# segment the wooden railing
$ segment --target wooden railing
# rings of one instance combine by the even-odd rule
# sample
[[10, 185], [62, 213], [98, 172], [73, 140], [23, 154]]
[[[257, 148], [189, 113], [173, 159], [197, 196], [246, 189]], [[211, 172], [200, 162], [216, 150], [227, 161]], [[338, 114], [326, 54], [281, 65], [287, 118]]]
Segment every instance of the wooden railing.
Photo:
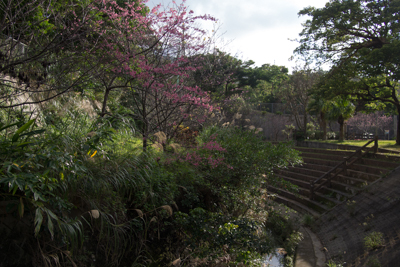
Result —
[[[310, 199], [313, 200], [315, 192], [319, 190], [324, 185], [329, 182], [329, 187], [333, 186], [332, 185], [331, 181], [341, 173], [343, 172], [350, 166], [365, 155], [373, 148], [373, 153], [377, 153], [378, 149], [378, 136], [375, 136], [375, 138], [367, 143], [362, 147], [358, 149], [348, 157], [345, 157], [345, 160], [337, 165], [332, 169], [315, 180], [310, 182]], [[372, 143], [374, 141], [374, 146], [368, 148], [367, 146]], [[315, 187], [316, 184], [323, 180], [323, 179], [327, 179], [321, 183]]]

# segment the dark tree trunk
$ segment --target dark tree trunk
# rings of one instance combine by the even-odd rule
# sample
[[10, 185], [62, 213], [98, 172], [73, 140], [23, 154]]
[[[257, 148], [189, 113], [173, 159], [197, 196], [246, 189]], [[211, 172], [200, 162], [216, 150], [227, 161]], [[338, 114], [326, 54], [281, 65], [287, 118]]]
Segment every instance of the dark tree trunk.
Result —
[[322, 140], [327, 140], [327, 124], [325, 118], [325, 113], [323, 112], [320, 113], [320, 117], [321, 123], [320, 121], [320, 126], [323, 132]]
[[338, 119], [338, 122], [340, 126], [339, 139], [339, 141], [344, 141], [344, 119], [342, 115], [340, 115]]
[[304, 115], [303, 120], [304, 133], [304, 136], [307, 140], [307, 114], [305, 109], [303, 110], [304, 114], [303, 112]]
[[106, 88], [104, 95], [102, 106], [102, 110], [100, 116], [103, 118], [107, 111], [106, 107], [107, 109], [107, 103], [110, 91], [112, 90], [108, 88]]
[[143, 134], [143, 151], [146, 152], [147, 150], [148, 143], [147, 142], [147, 135], [145, 134]]
[[397, 106], [398, 115], [397, 118], [397, 126], [396, 141], [396, 145], [400, 145], [400, 106]]

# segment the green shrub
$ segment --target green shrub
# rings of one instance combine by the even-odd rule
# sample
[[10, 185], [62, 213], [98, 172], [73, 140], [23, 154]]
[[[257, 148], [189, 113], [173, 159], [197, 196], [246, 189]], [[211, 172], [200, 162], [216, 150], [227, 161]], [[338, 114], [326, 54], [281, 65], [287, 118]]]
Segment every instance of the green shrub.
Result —
[[336, 132], [327, 132], [327, 139], [329, 140], [333, 139], [337, 139], [338, 137], [338, 133]]
[[283, 247], [288, 252], [285, 258], [286, 266], [292, 266], [293, 261], [295, 254], [296, 247], [303, 238], [303, 236], [298, 230], [298, 226], [295, 221], [291, 220], [289, 216], [283, 214], [278, 211], [273, 210], [269, 212], [266, 222], [264, 224], [265, 230], [271, 233], [272, 240], [275, 248], [278, 247]]
[[354, 216], [356, 211], [357, 205], [356, 201], [354, 200], [347, 200], [346, 205], [347, 209], [352, 217], [353, 216]]
[[305, 135], [304, 131], [295, 131], [294, 135], [294, 139], [300, 141], [304, 141], [306, 139], [306, 135]]
[[315, 139], [318, 140], [322, 140], [324, 132], [322, 131], [315, 131]]
[[[129, 262], [146, 260], [148, 247], [142, 245], [150, 238], [157, 238], [165, 220], [171, 216], [172, 206], [177, 190], [172, 174], [163, 171], [153, 157], [142, 153], [115, 151], [111, 154], [109, 149], [119, 147], [107, 145], [113, 142], [116, 132], [106, 120], [102, 119], [92, 122], [84, 116], [72, 112], [61, 118], [62, 122], [49, 125], [44, 124], [46, 131], [38, 128], [33, 120], [0, 126], [0, 205], [7, 207], [7, 219], [0, 227], [1, 238], [0, 245], [6, 249], [0, 250], [0, 258], [6, 258], [5, 266], [23, 265], [28, 266], [33, 263], [39, 266], [53, 265], [55, 258], [63, 265], [71, 265], [90, 266], [94, 259], [91, 255], [95, 255], [95, 261], [108, 266], [116, 266], [123, 259]], [[32, 255], [40, 255], [33, 259]]]
[[385, 244], [384, 243], [383, 233], [379, 232], [373, 232], [369, 234], [364, 238], [364, 244], [367, 249], [370, 250], [376, 249], [381, 247]]
[[277, 211], [269, 211], [268, 216], [264, 226], [267, 231], [271, 231], [274, 234], [276, 245], [281, 245], [284, 243], [288, 236], [290, 236], [296, 229], [294, 222], [283, 216]]
[[313, 216], [309, 214], [305, 214], [302, 218], [302, 221], [303, 225], [304, 225], [311, 228], [312, 227], [314, 226], [315, 222], [315, 220]]
[[200, 208], [195, 208], [187, 214], [179, 212], [175, 213], [174, 227], [175, 231], [185, 238], [180, 241], [183, 242], [182, 247], [191, 247], [196, 256], [215, 259], [227, 253], [231, 255], [233, 261], [242, 262], [248, 262], [254, 259], [254, 255], [260, 255], [271, 252], [273, 248], [271, 240], [265, 232], [261, 230], [262, 226], [259, 222], [246, 218], [235, 219], [219, 213], [210, 212]]
[[[13, 224], [13, 228], [6, 229], [2, 241], [9, 242], [15, 237], [15, 231], [23, 234], [17, 237], [26, 239], [23, 235], [32, 236], [27, 233], [33, 233], [38, 240], [57, 240], [72, 250], [78, 248], [82, 240], [82, 222], [61, 214], [71, 211], [73, 204], [64, 196], [68, 188], [68, 182], [84, 171], [83, 164], [66, 151], [60, 150], [42, 137], [44, 133], [44, 129], [35, 129], [35, 121], [30, 119], [27, 123], [19, 122], [6, 125], [0, 123], [0, 130], [3, 134], [0, 143], [0, 202], [10, 203], [10, 210], [17, 209], [19, 214], [12, 213], [7, 214], [9, 224]], [[27, 261], [26, 258], [10, 257], [10, 264]], [[33, 239], [28, 239], [27, 248], [35, 243]], [[8, 253], [4, 249], [1, 253]]]
[[336, 263], [335, 261], [331, 260], [330, 259], [327, 263], [327, 267], [343, 267], [345, 266], [341, 263]]
[[367, 266], [370, 267], [380, 267], [382, 266], [379, 260], [376, 256], [372, 256], [374, 257], [369, 257], [367, 260]]
[[283, 167], [300, 162], [297, 152], [292, 148], [290, 144], [282, 143], [275, 145], [265, 142], [251, 131], [246, 131], [236, 128], [224, 128], [212, 127], [204, 130], [200, 134], [198, 138], [200, 145], [205, 144], [210, 140], [214, 140], [226, 151], [215, 151], [204, 149], [201, 151], [204, 157], [208, 157], [213, 156], [223, 158], [223, 164], [213, 167], [210, 165], [200, 166], [200, 170], [212, 189], [211, 190], [218, 200], [224, 204], [229, 212], [237, 216], [245, 214], [247, 210], [254, 209], [254, 198], [258, 197], [262, 194], [260, 189], [263, 184], [267, 182], [265, 177], [272, 173], [272, 169]]

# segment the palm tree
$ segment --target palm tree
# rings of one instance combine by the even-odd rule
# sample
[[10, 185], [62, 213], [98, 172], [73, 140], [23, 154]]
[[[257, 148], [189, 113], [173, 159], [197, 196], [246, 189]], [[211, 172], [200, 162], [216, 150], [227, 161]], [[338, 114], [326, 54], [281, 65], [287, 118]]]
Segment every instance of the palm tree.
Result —
[[320, 127], [320, 128], [323, 132], [322, 140], [326, 140], [327, 138], [327, 112], [329, 107], [328, 102], [329, 101], [323, 100], [320, 96], [316, 95], [315, 94], [309, 103], [309, 104], [307, 108], [307, 112], [314, 114], [318, 116], [318, 120]]
[[347, 98], [344, 96], [338, 96], [327, 102], [327, 106], [328, 110], [327, 115], [328, 119], [335, 120], [339, 123], [340, 127], [339, 137], [339, 141], [343, 141], [344, 139], [344, 122], [348, 119], [354, 114], [355, 108], [354, 104]]

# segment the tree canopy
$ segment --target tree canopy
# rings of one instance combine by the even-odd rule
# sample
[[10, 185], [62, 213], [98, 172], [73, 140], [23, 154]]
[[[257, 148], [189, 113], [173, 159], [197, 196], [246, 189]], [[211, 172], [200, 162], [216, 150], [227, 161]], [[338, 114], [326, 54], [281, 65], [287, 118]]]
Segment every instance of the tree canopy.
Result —
[[300, 45], [295, 51], [300, 54], [309, 56], [322, 62], [327, 61], [338, 66], [346, 63], [349, 59], [356, 60], [357, 63], [364, 65], [365, 70], [371, 73], [380, 74], [389, 74], [389, 71], [396, 75], [400, 73], [397, 67], [398, 62], [399, 36], [399, 32], [400, 26], [399, 21], [400, 1], [355, 0], [357, 1], [340, 0], [332, 0], [324, 7], [319, 9], [311, 7], [306, 8], [300, 11], [298, 15], [307, 15], [313, 17], [304, 23], [304, 28], [300, 35]]
[[[319, 64], [328, 63], [332, 65], [331, 70], [327, 73], [316, 91], [325, 97], [331, 99], [339, 95], [349, 95], [360, 101], [364, 102], [376, 109], [382, 109], [389, 105], [394, 107], [400, 114], [400, 105], [398, 92], [398, 81], [400, 77], [399, 60], [400, 50], [399, 21], [400, 1], [358, 0], [354, 1], [342, 0], [331, 0], [322, 8], [309, 7], [300, 11], [298, 15], [307, 15], [311, 17], [304, 25], [304, 29], [300, 34], [300, 46], [294, 51], [299, 55], [311, 60], [316, 60]], [[400, 128], [397, 129], [397, 144], [400, 144]]]

